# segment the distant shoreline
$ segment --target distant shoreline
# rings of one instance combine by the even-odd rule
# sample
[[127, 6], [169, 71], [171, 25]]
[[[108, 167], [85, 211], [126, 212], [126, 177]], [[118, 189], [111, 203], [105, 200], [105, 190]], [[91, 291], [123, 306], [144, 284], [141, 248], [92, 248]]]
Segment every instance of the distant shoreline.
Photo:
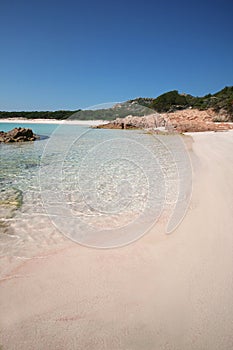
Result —
[[101, 124], [105, 124], [109, 122], [110, 121], [102, 120], [72, 120], [66, 119], [62, 120], [50, 119], [24, 119], [14, 118], [11, 118], [7, 119], [0, 119], [0, 126], [2, 122], [3, 123], [10, 123], [15, 124], [13, 123], [21, 124], [19, 123], [28, 124], [56, 124], [61, 125], [59, 124], [75, 125], [79, 125], [96, 126]]

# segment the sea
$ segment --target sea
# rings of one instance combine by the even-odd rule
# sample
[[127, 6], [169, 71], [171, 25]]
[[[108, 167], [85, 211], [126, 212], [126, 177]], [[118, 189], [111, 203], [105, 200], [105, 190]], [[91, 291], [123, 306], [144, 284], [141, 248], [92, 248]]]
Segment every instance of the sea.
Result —
[[144, 130], [120, 130], [98, 129], [83, 125], [26, 123], [12, 123], [0, 123], [0, 130], [8, 131], [16, 127], [31, 128], [35, 134], [39, 135], [40, 139], [30, 142], [0, 144], [0, 254], [1, 264], [0, 277], [7, 274], [11, 262], [32, 258], [52, 249], [62, 246], [65, 242], [69, 242], [91, 248], [114, 249], [134, 242], [153, 229], [166, 210], [165, 234], [173, 232], [187, 211], [191, 194], [192, 180], [192, 171], [190, 159], [183, 137], [176, 135], [156, 135]]

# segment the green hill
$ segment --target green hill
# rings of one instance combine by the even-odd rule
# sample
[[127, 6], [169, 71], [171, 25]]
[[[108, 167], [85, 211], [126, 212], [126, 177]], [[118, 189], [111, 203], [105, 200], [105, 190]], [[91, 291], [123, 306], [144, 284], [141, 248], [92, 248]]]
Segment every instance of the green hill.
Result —
[[226, 87], [220, 91], [214, 94], [209, 94], [202, 97], [195, 97], [191, 95], [187, 94], [179, 94], [177, 90], [171, 91], [163, 94], [155, 98], [147, 99], [149, 98], [139, 98], [128, 101], [131, 103], [135, 102], [139, 103], [156, 111], [160, 113], [165, 112], [173, 112], [177, 110], [191, 108], [196, 108], [201, 110], [205, 110], [209, 108], [213, 108], [217, 113], [226, 113], [231, 121], [233, 121], [233, 86], [229, 87]]
[[65, 110], [50, 112], [52, 111], [14, 112], [0, 112], [0, 118], [15, 118], [38, 119], [42, 118], [45, 119], [56, 119], [61, 120], [69, 118], [69, 119], [84, 120], [95, 120], [99, 119], [106, 120], [113, 120], [118, 117], [122, 118], [130, 114], [136, 116], [141, 116], [151, 114], [151, 109], [159, 113], [166, 112], [172, 112], [183, 109], [192, 108], [196, 108], [202, 110], [213, 108], [217, 113], [226, 115], [229, 121], [233, 121], [233, 86], [229, 87], [226, 87], [220, 91], [214, 94], [209, 94], [202, 97], [197, 97], [187, 94], [181, 94], [176, 90], [167, 92], [155, 98], [147, 98], [141, 97], [121, 103], [117, 104], [111, 108], [106, 109], [92, 110], [63, 111]]

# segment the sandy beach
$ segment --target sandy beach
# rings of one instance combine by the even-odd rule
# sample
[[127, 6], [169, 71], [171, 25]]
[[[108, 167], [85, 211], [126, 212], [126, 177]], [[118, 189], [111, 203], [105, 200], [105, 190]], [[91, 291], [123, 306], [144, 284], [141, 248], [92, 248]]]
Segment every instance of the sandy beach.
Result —
[[43, 124], [56, 124], [61, 125], [59, 124], [78, 125], [96, 126], [98, 125], [108, 123], [108, 121], [100, 120], [66, 120], [46, 119], [26, 119], [20, 118], [22, 119], [16, 118], [11, 118], [7, 119], [0, 119], [0, 124], [3, 123], [13, 123], [34, 124], [38, 124], [36, 123]]
[[119, 249], [102, 250], [86, 248], [67, 240], [60, 249], [46, 253], [42, 256], [26, 260], [11, 272], [7, 279], [0, 281], [0, 342], [3, 350], [64, 350], [228, 350], [233, 349], [233, 196], [233, 131], [217, 133], [211, 132], [190, 134], [193, 139], [191, 154], [193, 162], [193, 192], [189, 210], [179, 227], [170, 235], [165, 235], [163, 231], [152, 229], [146, 236], [134, 243]]

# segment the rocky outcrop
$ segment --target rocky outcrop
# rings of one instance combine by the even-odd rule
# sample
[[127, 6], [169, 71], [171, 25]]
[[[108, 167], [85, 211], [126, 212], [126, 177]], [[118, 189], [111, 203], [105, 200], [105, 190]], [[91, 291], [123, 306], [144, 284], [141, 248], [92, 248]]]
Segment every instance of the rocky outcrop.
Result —
[[118, 118], [108, 124], [102, 125], [97, 126], [97, 128], [119, 129], [155, 129], [159, 127], [165, 127], [166, 122], [163, 116], [159, 114], [152, 114], [145, 116], [141, 117], [135, 116], [130, 115], [124, 118]]
[[119, 129], [143, 129], [150, 130], [156, 132], [161, 132], [177, 133], [190, 132], [213, 131], [223, 131], [233, 129], [233, 123], [219, 122], [215, 122], [217, 116], [215, 112], [211, 109], [202, 111], [195, 109], [185, 109], [187, 110], [182, 110], [171, 113], [164, 113], [160, 114], [156, 113], [142, 117], [131, 116], [131, 115], [124, 118], [118, 118], [111, 122], [107, 124], [98, 126], [98, 128]]
[[33, 141], [39, 138], [37, 135], [33, 134], [33, 132], [31, 129], [27, 128], [23, 128], [19, 127], [20, 128], [15, 128], [8, 132], [6, 132], [0, 131], [0, 142], [8, 143], [12, 142], [16, 142]]
[[215, 122], [217, 116], [215, 112], [211, 109], [201, 111], [197, 109], [187, 109], [185, 110], [177, 111], [173, 113], [166, 113], [162, 114], [162, 115], [166, 121], [166, 129], [170, 131], [175, 131], [180, 133], [185, 132], [193, 132], [214, 131], [222, 131], [226, 130], [233, 129], [233, 124], [224, 122]]

